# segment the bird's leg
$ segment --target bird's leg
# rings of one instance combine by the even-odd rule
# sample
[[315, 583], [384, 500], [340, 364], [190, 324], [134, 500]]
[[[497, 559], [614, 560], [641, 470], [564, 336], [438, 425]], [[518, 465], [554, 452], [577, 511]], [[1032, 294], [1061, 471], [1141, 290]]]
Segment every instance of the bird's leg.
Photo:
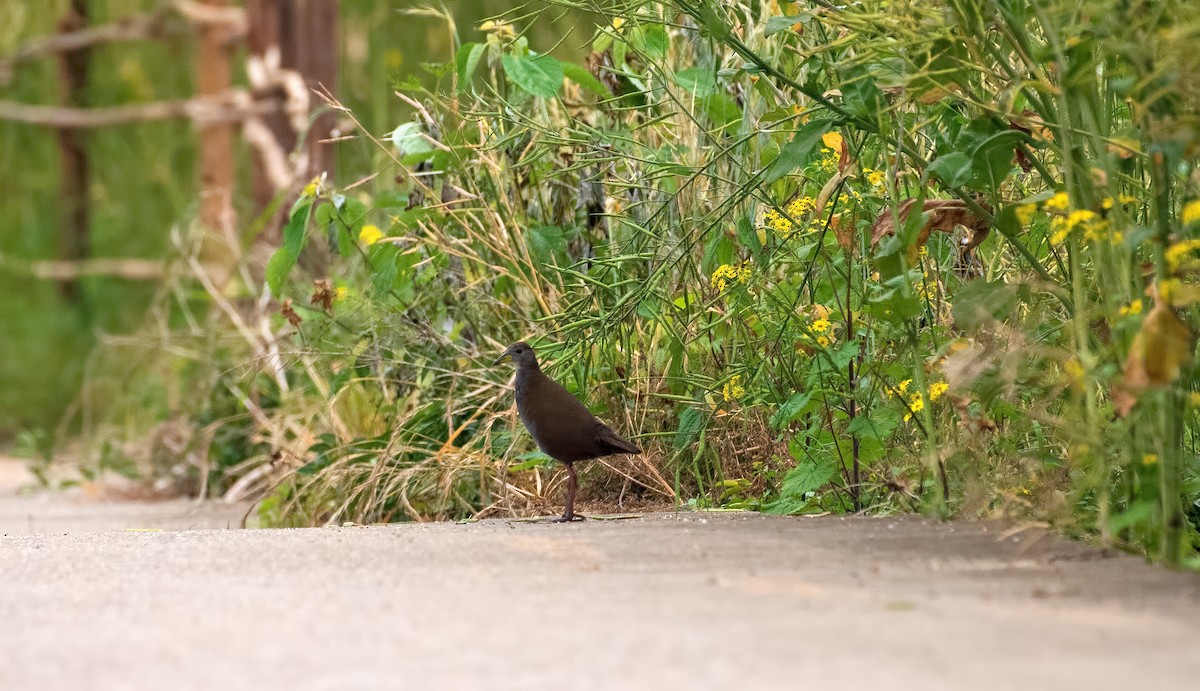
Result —
[[573, 506], [577, 488], [577, 477], [572, 464], [565, 464], [568, 472], [568, 483], [564, 514], [560, 517], [552, 521], [555, 522], [570, 522], [576, 520], [584, 520], [584, 515], [577, 516], [574, 512]]

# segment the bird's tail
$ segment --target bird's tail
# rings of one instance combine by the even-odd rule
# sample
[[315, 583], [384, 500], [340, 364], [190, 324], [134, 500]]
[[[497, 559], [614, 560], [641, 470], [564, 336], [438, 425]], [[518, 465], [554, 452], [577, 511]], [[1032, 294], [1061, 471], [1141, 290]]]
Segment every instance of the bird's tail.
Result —
[[614, 431], [606, 425], [602, 425], [599, 431], [598, 437], [601, 443], [605, 446], [610, 449], [610, 453], [641, 454], [642, 450], [634, 444], [622, 438]]

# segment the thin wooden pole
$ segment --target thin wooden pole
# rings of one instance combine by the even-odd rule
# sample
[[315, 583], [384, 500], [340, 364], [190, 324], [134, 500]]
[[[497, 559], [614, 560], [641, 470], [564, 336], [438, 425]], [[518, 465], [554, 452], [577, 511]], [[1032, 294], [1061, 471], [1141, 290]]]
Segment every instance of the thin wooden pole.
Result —
[[[62, 231], [59, 235], [59, 259], [69, 262], [76, 262], [86, 259], [90, 253], [90, 212], [88, 195], [90, 187], [90, 169], [84, 133], [71, 129], [59, 129], [56, 133], [59, 151], [62, 224]], [[84, 48], [59, 52], [58, 59], [60, 82], [62, 91], [60, 101], [65, 107], [79, 107], [85, 105], [90, 57], [90, 49]], [[67, 12], [59, 22], [58, 28], [61, 33], [77, 32], [88, 24], [87, 0], [71, 0]], [[86, 312], [79, 277], [59, 283], [64, 298]]]
[[[199, 160], [200, 194], [199, 220], [204, 232], [200, 260], [212, 281], [218, 288], [224, 285], [233, 274], [240, 252], [236, 228], [236, 216], [232, 202], [235, 173], [233, 146], [234, 132], [231, 123], [213, 122], [201, 126]], [[200, 25], [196, 61], [197, 94], [202, 97], [227, 93], [232, 87], [231, 75], [233, 40], [228, 24], [208, 23]], [[220, 10], [230, 7], [230, 0], [201, 0], [202, 4]]]

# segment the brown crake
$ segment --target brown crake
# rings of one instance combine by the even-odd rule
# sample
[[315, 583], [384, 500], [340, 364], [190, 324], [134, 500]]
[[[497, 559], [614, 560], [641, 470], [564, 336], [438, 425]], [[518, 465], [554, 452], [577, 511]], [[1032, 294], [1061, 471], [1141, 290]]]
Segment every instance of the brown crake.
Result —
[[510, 356], [516, 366], [515, 396], [519, 417], [542, 451], [567, 467], [568, 483], [565, 512], [557, 521], [570, 521], [576, 518], [573, 507], [577, 486], [577, 478], [573, 466], [575, 462], [616, 454], [641, 454], [641, 449], [625, 439], [589, 412], [585, 406], [563, 387], [542, 372], [532, 348], [524, 342], [517, 342], [508, 347], [496, 363]]

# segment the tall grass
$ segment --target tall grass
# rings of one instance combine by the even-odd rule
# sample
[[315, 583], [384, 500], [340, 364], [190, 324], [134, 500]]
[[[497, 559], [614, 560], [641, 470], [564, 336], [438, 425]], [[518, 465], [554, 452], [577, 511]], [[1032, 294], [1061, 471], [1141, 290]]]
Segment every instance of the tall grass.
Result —
[[[358, 129], [376, 165], [310, 186], [291, 213], [290, 242], [325, 243], [341, 257], [328, 284], [277, 257], [270, 282], [274, 313], [258, 312], [252, 328], [232, 331], [227, 310], [193, 333], [225, 362], [255, 365], [207, 368], [205, 401], [221, 402], [205, 434], [236, 432], [227, 448], [200, 434], [194, 447], [206, 458], [226, 448], [252, 451], [219, 482], [269, 491], [260, 515], [284, 524], [442, 518], [544, 511], [561, 478], [514, 421], [505, 370], [490, 363], [511, 340], [531, 340], [551, 371], [600, 415], [647, 448], [646, 456], [589, 467], [583, 500], [746, 507], [784, 513], [867, 510], [1015, 516], [1145, 551], [1166, 562], [1197, 559], [1197, 470], [1193, 376], [1197, 221], [1195, 58], [1182, 48], [1199, 30], [1181, 4], [974, 1], [823, 3], [698, 3], [676, 0], [584, 7], [606, 15], [584, 64], [545, 56], [556, 47], [522, 33], [537, 19], [491, 22], [482, 39], [454, 45], [454, 60], [426, 69], [434, 83], [394, 83], [413, 118], [386, 138]], [[452, 17], [442, 14], [446, 35], [457, 36]]]

